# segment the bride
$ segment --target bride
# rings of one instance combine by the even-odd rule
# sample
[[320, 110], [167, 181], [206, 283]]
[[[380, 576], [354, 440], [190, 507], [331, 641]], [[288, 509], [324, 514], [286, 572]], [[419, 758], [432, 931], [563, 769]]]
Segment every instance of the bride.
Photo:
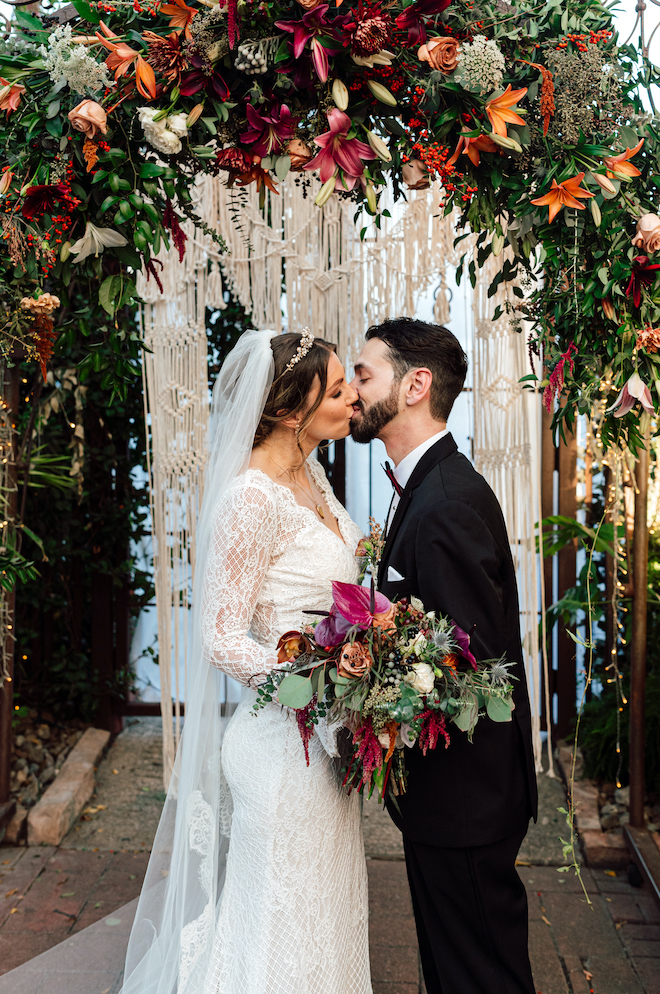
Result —
[[[294, 715], [274, 702], [255, 714], [256, 687], [278, 665], [277, 642], [285, 632], [302, 628], [305, 610], [328, 610], [333, 580], [357, 581], [355, 552], [361, 533], [332, 492], [322, 468], [309, 454], [324, 440], [346, 437], [357, 394], [347, 383], [333, 346], [304, 331], [302, 335], [255, 331], [246, 332], [226, 360], [214, 388], [210, 455], [196, 544], [192, 658], [184, 730], [128, 948], [123, 994], [370, 994], [367, 887], [358, 795], [345, 796], [335, 777], [336, 727], [319, 725], [310, 742], [308, 766]], [[231, 718], [226, 700], [226, 676], [243, 684], [242, 699]]]

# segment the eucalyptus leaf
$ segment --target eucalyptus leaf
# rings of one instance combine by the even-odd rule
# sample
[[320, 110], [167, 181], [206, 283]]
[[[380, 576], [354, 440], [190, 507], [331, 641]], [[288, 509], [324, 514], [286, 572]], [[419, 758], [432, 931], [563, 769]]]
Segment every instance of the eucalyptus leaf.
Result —
[[301, 709], [307, 706], [312, 699], [314, 691], [313, 691], [311, 679], [297, 674], [289, 674], [283, 679], [278, 691], [278, 698], [281, 705], [297, 709]]
[[498, 697], [489, 697], [486, 706], [488, 717], [492, 720], [499, 723], [504, 722], [509, 722], [512, 718], [512, 702]]

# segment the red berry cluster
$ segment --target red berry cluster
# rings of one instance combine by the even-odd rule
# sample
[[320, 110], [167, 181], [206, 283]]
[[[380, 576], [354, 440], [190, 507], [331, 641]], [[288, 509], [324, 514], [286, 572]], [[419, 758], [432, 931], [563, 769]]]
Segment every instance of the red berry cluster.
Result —
[[571, 33], [567, 34], [561, 42], [556, 46], [556, 50], [566, 49], [570, 42], [574, 44], [579, 52], [584, 52], [588, 51], [588, 44], [597, 44], [600, 42], [607, 42], [612, 36], [612, 32], [606, 29], [602, 29], [598, 31], [590, 30], [589, 35], [583, 34]]

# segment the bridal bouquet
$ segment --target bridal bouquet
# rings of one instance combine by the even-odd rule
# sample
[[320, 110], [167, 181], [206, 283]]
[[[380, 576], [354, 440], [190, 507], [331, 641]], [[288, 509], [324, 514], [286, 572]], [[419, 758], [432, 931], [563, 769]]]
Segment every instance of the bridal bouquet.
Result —
[[347, 725], [352, 733], [352, 750], [343, 784], [370, 792], [377, 788], [381, 798], [388, 787], [395, 796], [406, 791], [405, 748], [435, 749], [440, 741], [449, 748], [448, 722], [452, 722], [470, 738], [479, 719], [486, 715], [495, 722], [511, 721], [513, 678], [504, 659], [477, 662], [470, 650], [470, 637], [451, 620], [429, 610], [415, 597], [393, 603], [377, 590], [354, 584], [334, 582], [332, 609], [302, 632], [287, 632], [278, 643], [279, 661], [285, 665], [273, 671], [258, 689], [255, 711], [274, 700], [295, 710], [308, 763], [308, 743], [321, 716]]

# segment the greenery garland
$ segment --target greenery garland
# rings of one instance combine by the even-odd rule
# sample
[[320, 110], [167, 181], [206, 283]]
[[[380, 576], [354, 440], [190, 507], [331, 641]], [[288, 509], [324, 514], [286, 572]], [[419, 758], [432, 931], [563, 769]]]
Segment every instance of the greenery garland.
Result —
[[[491, 255], [502, 261], [489, 292], [505, 283], [511, 317], [529, 330], [531, 381], [540, 382], [558, 423], [588, 412], [605, 383], [611, 407], [602, 429], [605, 443], [622, 433], [636, 446], [640, 416], [656, 408], [660, 341], [659, 218], [654, 212], [660, 150], [656, 117], [646, 92], [659, 79], [655, 69], [618, 39], [609, 9], [601, 0], [558, 0], [486, 3], [481, 0], [339, 1], [334, 8], [317, 0], [147, 0], [74, 0], [76, 15], [66, 20], [70, 6], [48, 18], [17, 9], [11, 32], [0, 45], [0, 134], [5, 157], [1, 173], [3, 346], [6, 354], [18, 341], [45, 366], [56, 343], [52, 312], [66, 302], [72, 276], [90, 279], [108, 316], [136, 298], [134, 274], [140, 267], [159, 282], [154, 256], [164, 244], [184, 255], [187, 242], [180, 221], [191, 212], [192, 187], [199, 173], [223, 174], [232, 185], [277, 189], [289, 170], [318, 172], [323, 184], [316, 203], [335, 195], [354, 199], [363, 221], [378, 217], [380, 193], [388, 180], [398, 198], [438, 177], [444, 186], [439, 210], [460, 210], [460, 224], [479, 235], [476, 257], [468, 262], [472, 281]], [[114, 322], [118, 353], [128, 331]]]

